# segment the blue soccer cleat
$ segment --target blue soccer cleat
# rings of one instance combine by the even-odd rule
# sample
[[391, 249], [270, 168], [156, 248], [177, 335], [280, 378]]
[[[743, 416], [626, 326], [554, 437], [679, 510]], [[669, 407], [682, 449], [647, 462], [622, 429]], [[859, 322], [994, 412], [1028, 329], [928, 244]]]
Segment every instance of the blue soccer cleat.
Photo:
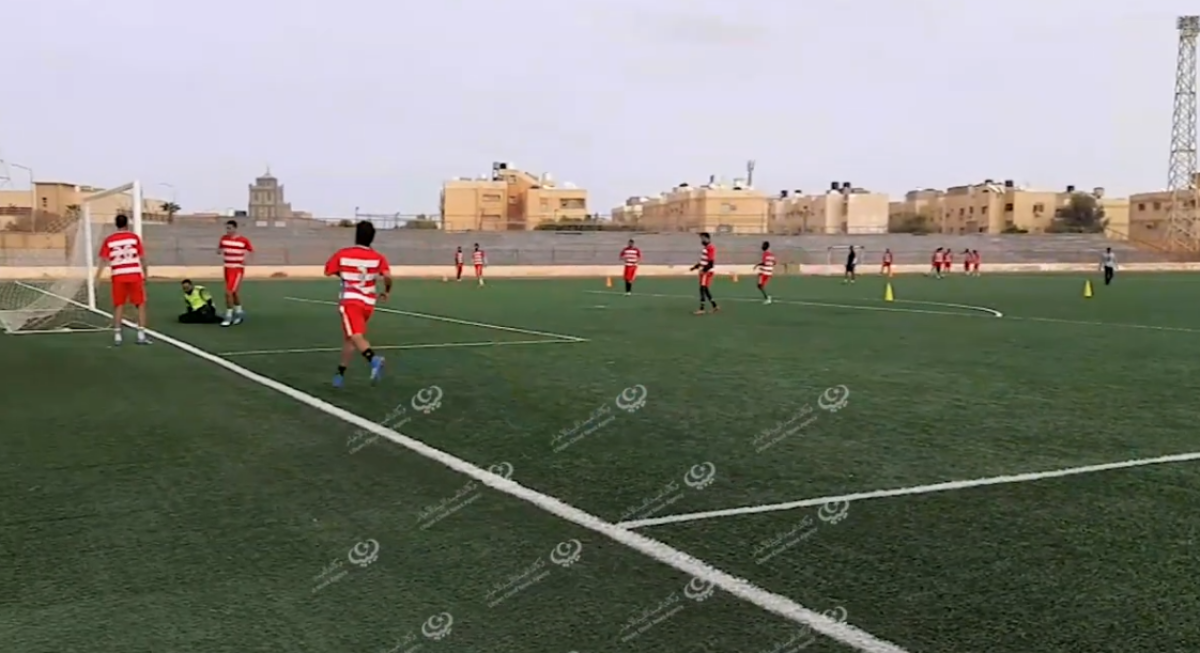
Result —
[[344, 378], [342, 374], [338, 374], [333, 377], [332, 384], [334, 388], [342, 388], [344, 384]]
[[378, 382], [382, 377], [384, 366], [384, 357], [374, 357], [371, 362], [371, 369], [370, 378], [373, 383]]

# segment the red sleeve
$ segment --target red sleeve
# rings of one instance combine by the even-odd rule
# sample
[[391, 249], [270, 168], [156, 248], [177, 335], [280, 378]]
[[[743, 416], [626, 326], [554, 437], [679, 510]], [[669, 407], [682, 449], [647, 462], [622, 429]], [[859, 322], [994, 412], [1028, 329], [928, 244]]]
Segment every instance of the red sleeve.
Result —
[[390, 265], [386, 257], [381, 254], [379, 256], [379, 274], [386, 276], [390, 276], [391, 272], [390, 269]]
[[243, 241], [245, 244], [245, 248], [247, 252], [253, 252], [254, 248], [251, 242], [248, 238], [243, 237]]
[[325, 265], [324, 272], [326, 276], [334, 276], [338, 274], [340, 270], [339, 256], [340, 252], [336, 253], [328, 259]]
[[101, 243], [99, 251], [99, 256], [102, 260], [106, 261], [110, 261], [109, 253], [109, 249], [107, 246], [108, 240], [106, 237], [105, 240]]

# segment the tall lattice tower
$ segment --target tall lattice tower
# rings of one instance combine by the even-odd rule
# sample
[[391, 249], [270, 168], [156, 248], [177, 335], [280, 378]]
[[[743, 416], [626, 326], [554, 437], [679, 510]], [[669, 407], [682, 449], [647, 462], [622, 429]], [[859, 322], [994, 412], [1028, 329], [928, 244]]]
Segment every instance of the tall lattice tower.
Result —
[[1200, 251], [1200, 223], [1196, 220], [1200, 213], [1200, 188], [1197, 183], [1197, 38], [1200, 33], [1200, 16], [1184, 16], [1177, 19], [1179, 37], [1168, 185], [1171, 196], [1168, 218], [1168, 235], [1172, 249], [1194, 252]]

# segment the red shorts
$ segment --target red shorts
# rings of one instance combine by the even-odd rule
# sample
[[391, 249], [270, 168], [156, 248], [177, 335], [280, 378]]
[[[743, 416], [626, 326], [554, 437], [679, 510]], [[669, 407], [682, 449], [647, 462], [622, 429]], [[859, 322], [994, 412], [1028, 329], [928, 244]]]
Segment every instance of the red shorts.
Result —
[[624, 281], [631, 283], [635, 280], [637, 273], [637, 266], [626, 266], [624, 269]]
[[479, 264], [475, 264], [474, 267], [475, 272], [476, 276], [482, 276], [483, 272], [483, 265]]
[[893, 263], [889, 262], [885, 262], [883, 263], [882, 264], [882, 269], [891, 269]]
[[971, 263], [964, 263], [963, 266], [963, 271], [969, 272], [971, 269]]
[[700, 287], [709, 287], [716, 273], [712, 271], [707, 272], [700, 272], [699, 277]]
[[237, 293], [240, 287], [240, 284], [244, 276], [244, 268], [225, 268], [224, 273], [225, 287], [228, 292]]
[[365, 335], [367, 331], [367, 324], [373, 312], [373, 307], [354, 302], [339, 305], [343, 334], [347, 339], [355, 335]]
[[140, 278], [136, 279], [122, 279], [119, 277], [112, 281], [111, 287], [113, 306], [118, 307], [130, 304], [136, 307], [142, 306], [145, 302], [145, 287], [144, 280]]
[[771, 275], [760, 274], [758, 277], [758, 286], [765, 287], [771, 279]]

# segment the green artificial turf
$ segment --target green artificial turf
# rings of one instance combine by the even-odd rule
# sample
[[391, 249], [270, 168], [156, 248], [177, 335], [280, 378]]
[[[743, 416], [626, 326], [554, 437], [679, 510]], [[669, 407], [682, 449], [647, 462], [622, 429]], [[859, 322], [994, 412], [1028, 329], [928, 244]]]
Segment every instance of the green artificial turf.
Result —
[[[629, 298], [596, 280], [494, 280], [489, 286], [404, 280], [371, 322], [371, 338], [388, 360], [388, 377], [374, 388], [357, 360], [342, 391], [331, 388], [340, 329], [328, 282], [271, 281], [245, 284], [248, 323], [231, 329], [173, 324], [182, 304], [175, 283], [151, 286], [153, 328], [416, 439], [613, 522], [1200, 451], [1196, 425], [1200, 347], [1199, 278], [1182, 275], [1127, 275], [1083, 299], [1084, 276], [893, 278], [896, 302], [883, 302], [884, 281], [779, 277], [771, 288], [781, 301], [764, 307], [749, 280], [716, 282], [722, 313], [698, 318], [693, 280], [646, 278]], [[181, 651], [344, 653], [794, 652], [854, 651], [721, 591], [698, 602], [688, 576], [515, 498], [485, 488], [426, 458], [169, 345], [111, 347], [108, 333], [0, 337], [0, 362], [8, 372], [0, 400], [0, 649], [13, 653]], [[1183, 652], [1200, 640], [1196, 543], [1200, 521], [1188, 508], [1200, 487], [1200, 463], [1183, 463], [649, 526], [639, 531], [819, 612], [826, 611], [913, 653]]]

